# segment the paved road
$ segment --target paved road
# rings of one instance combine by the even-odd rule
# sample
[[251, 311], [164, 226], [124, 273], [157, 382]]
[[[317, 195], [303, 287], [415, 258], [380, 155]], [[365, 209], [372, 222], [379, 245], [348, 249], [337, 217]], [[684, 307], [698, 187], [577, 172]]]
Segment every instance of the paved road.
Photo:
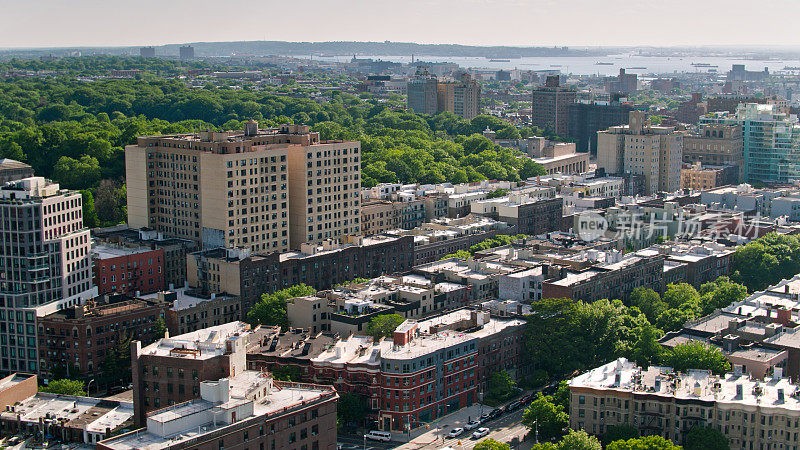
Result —
[[[445, 427], [441, 430], [432, 432], [432, 436], [426, 440], [424, 436], [411, 442], [396, 447], [401, 450], [429, 450], [450, 447], [457, 449], [471, 450], [475, 444], [487, 438], [492, 438], [498, 441], [517, 444], [521, 442], [528, 430], [521, 422], [524, 409], [520, 409], [509, 414], [504, 415], [481, 426], [491, 429], [489, 436], [475, 440], [471, 438], [472, 431], [464, 431], [459, 437], [451, 438], [446, 436], [453, 427]], [[519, 448], [515, 444], [514, 448]]]

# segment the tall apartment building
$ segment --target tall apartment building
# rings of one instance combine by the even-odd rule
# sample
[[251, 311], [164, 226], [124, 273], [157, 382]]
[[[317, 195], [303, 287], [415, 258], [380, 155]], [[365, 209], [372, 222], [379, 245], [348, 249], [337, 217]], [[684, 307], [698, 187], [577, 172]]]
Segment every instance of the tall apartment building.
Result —
[[570, 108], [573, 103], [575, 103], [576, 91], [570, 88], [560, 86], [560, 80], [558, 75], [548, 75], [544, 85], [534, 89], [532, 95], [532, 111], [531, 115], [532, 125], [545, 129], [549, 129], [561, 136], [565, 136], [569, 133]]
[[687, 134], [684, 138], [683, 161], [687, 163], [701, 163], [705, 165], [729, 165], [736, 166], [738, 175], [736, 182], [743, 181], [745, 167], [743, 149], [742, 129], [740, 124], [708, 123], [701, 123], [698, 134]]
[[617, 93], [634, 94], [638, 89], [638, 78], [637, 74], [627, 74], [624, 68], [619, 68], [619, 75], [615, 77], [609, 77], [606, 81], [606, 89], [609, 94]]
[[438, 98], [439, 94], [438, 89], [438, 79], [433, 75], [423, 66], [419, 66], [414, 77], [409, 81], [407, 89], [407, 104], [409, 109], [418, 114], [427, 114], [432, 115], [438, 113]]
[[620, 102], [612, 97], [612, 101], [607, 103], [596, 102], [590, 103], [574, 103], [569, 106], [569, 137], [577, 140], [577, 150], [583, 152], [589, 152], [593, 155], [597, 155], [597, 132], [613, 126], [624, 125], [628, 124], [629, 112], [634, 109], [632, 105]]
[[702, 127], [712, 124], [740, 125], [742, 135], [744, 167], [744, 178], [746, 182], [787, 183], [800, 179], [800, 124], [796, 116], [778, 112], [775, 105], [767, 104], [746, 103], [738, 106], [734, 114], [719, 112], [699, 118]]
[[631, 111], [629, 117], [629, 125], [611, 127], [607, 130], [598, 132], [598, 144], [597, 165], [608, 173], [625, 173], [640, 174], [644, 176], [646, 193], [651, 194], [661, 191], [672, 192], [680, 188], [683, 141], [684, 132], [677, 131], [672, 127], [652, 126], [643, 111]]
[[415, 75], [408, 83], [407, 92], [407, 107], [416, 113], [433, 115], [442, 112], [450, 112], [466, 119], [471, 119], [479, 114], [480, 108], [480, 85], [468, 74], [463, 74], [459, 80], [447, 79], [440, 79], [428, 72], [427, 67], [419, 66]]
[[797, 434], [800, 427], [800, 402], [797, 395], [797, 386], [791, 383], [778, 367], [770, 380], [760, 381], [743, 374], [739, 366], [733, 372], [718, 377], [705, 370], [692, 370], [682, 373], [667, 367], [651, 366], [645, 370], [622, 357], [570, 380], [570, 428], [582, 429], [592, 434], [603, 435], [611, 426], [626, 425], [634, 427], [643, 435], [660, 435], [681, 446], [694, 426], [712, 427], [720, 432], [728, 439], [731, 449], [791, 449], [797, 446]]
[[140, 57], [149, 58], [154, 58], [155, 56], [155, 48], [151, 46], [149, 47], [140, 47], [139, 52], [140, 53]]
[[480, 85], [468, 74], [463, 74], [459, 80], [443, 80], [438, 82], [438, 89], [437, 112], [451, 112], [468, 120], [473, 118], [479, 114], [480, 108]]
[[356, 141], [323, 141], [305, 125], [283, 125], [279, 128], [259, 130], [256, 121], [249, 121], [243, 131], [216, 132], [140, 137], [137, 144], [126, 147], [126, 174], [128, 190], [128, 224], [133, 227], [148, 227], [171, 236], [193, 240], [207, 247], [247, 248], [256, 253], [285, 251], [307, 242], [315, 243], [360, 233], [360, 143]]
[[77, 305], [95, 296], [97, 292], [92, 283], [91, 258], [91, 242], [89, 231], [83, 227], [81, 193], [61, 189], [59, 185], [40, 177], [30, 177], [0, 186], [0, 312], [0, 372], [21, 371], [35, 374], [38, 368], [36, 319], [65, 307]]
[[676, 120], [682, 123], [693, 124], [697, 124], [700, 117], [708, 112], [708, 101], [703, 101], [703, 93], [692, 93], [691, 99], [680, 103], [677, 108], [675, 115]]
[[181, 46], [179, 49], [179, 56], [180, 60], [186, 60], [193, 59], [195, 56], [195, 50], [193, 46], [186, 45], [188, 46]]

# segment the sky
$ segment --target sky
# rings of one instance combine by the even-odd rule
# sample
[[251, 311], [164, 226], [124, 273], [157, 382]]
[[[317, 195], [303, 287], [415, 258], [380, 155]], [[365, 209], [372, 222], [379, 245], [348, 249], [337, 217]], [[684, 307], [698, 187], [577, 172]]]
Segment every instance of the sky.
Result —
[[384, 41], [481, 45], [545, 46], [747, 46], [800, 46], [794, 18], [800, 17], [800, 0], [390, 0], [127, 0], [0, 0], [0, 47], [132, 46], [195, 42], [269, 40], [290, 41]]

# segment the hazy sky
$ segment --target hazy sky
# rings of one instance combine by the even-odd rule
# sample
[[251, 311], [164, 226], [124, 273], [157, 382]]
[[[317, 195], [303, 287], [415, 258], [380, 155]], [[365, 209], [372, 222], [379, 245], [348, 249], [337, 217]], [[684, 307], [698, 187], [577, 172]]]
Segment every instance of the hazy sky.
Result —
[[262, 40], [310, 41], [358, 40], [487, 45], [692, 45], [800, 45], [800, 35], [794, 22], [800, 15], [800, 0], [474, 0], [264, 0], [260, 1], [242, 0], [0, 0], [0, 47], [51, 46], [97, 46], [150, 45], [204, 41]]

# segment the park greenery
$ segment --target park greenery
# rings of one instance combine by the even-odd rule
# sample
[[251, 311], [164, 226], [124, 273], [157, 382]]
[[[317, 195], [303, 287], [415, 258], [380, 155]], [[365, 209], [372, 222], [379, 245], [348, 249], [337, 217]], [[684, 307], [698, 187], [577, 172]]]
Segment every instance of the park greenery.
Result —
[[[263, 128], [290, 122], [309, 125], [325, 139], [350, 139], [362, 141], [362, 184], [367, 187], [383, 182], [458, 183], [490, 179], [516, 181], [543, 174], [542, 167], [516, 150], [499, 147], [481, 134], [487, 127], [505, 138], [516, 139], [544, 131], [531, 128], [518, 129], [496, 117], [482, 115], [469, 120], [447, 113], [430, 116], [407, 112], [402, 98], [376, 99], [368, 95], [356, 96], [333, 89], [312, 100], [313, 87], [230, 86], [209, 84], [198, 88], [176, 77], [188, 70], [174, 61], [136, 58], [87, 57], [63, 59], [53, 63], [13, 60], [0, 64], [0, 70], [60, 70], [51, 78], [7, 78], [0, 81], [0, 157], [16, 159], [32, 165], [36, 174], [53, 179], [67, 188], [80, 190], [97, 212], [87, 211], [87, 226], [94, 226], [118, 223], [125, 219], [124, 146], [136, 143], [137, 136], [165, 133], [188, 133], [206, 129], [240, 129], [243, 121], [255, 118]], [[137, 68], [144, 71], [134, 79], [84, 78], [78, 77], [104, 75], [115, 68]], [[199, 63], [200, 68], [214, 68]]]
[[500, 442], [492, 438], [488, 438], [476, 443], [472, 450], [510, 450], [511, 448], [509, 444]]
[[308, 296], [316, 293], [316, 289], [310, 286], [303, 284], [299, 284], [271, 293], [262, 294], [259, 300], [247, 313], [246, 320], [250, 325], [254, 327], [258, 325], [275, 326], [279, 326], [284, 329], [288, 328], [289, 324], [287, 314], [287, 300], [296, 297]]
[[676, 445], [669, 440], [661, 436], [655, 435], [650, 435], [650, 436], [630, 438], [626, 440], [621, 439], [613, 441], [606, 445], [605, 450], [682, 450], [682, 447]]

